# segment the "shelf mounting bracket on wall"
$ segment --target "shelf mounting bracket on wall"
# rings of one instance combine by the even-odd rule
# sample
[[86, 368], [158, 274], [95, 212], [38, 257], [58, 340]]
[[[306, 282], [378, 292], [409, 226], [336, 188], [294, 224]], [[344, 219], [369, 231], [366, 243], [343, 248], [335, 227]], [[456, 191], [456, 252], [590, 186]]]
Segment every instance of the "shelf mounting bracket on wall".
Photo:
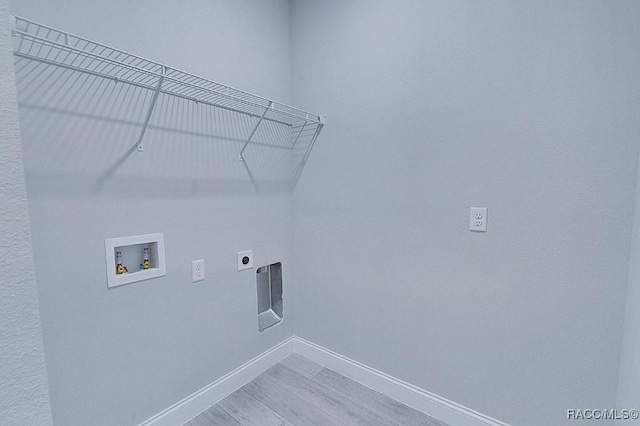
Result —
[[161, 74], [158, 81], [157, 85], [148, 109], [146, 117], [137, 142], [137, 152], [144, 152], [143, 140], [146, 130], [157, 101], [158, 96], [160, 92], [164, 79], [166, 72], [166, 67], [162, 66], [161, 70]]
[[[307, 121], [305, 121], [297, 135], [292, 145], [292, 148], [295, 147], [295, 146], [297, 142], [300, 137], [300, 136], [304, 130], [307, 124]], [[309, 118], [307, 113], [307, 119]]]
[[273, 105], [273, 101], [269, 101], [269, 104], [256, 124], [240, 152], [239, 159], [240, 161], [244, 161], [243, 153], [253, 137], [267, 113], [272, 107]]
[[[314, 132], [310, 143], [301, 161], [299, 166], [294, 175], [294, 182], [297, 182], [301, 172], [305, 165], [311, 151], [321, 131], [324, 126], [326, 119], [326, 115], [319, 116], [319, 121], [320, 125], [316, 128]], [[298, 139], [298, 138], [295, 139], [294, 146]]]

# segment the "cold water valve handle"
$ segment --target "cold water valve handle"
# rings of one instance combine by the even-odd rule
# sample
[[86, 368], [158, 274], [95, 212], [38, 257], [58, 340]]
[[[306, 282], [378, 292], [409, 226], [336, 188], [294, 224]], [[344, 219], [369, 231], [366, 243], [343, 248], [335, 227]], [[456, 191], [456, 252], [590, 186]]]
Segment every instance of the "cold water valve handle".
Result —
[[144, 248], [143, 251], [143, 261], [142, 265], [144, 270], [146, 270], [150, 268], [149, 252], [149, 248]]

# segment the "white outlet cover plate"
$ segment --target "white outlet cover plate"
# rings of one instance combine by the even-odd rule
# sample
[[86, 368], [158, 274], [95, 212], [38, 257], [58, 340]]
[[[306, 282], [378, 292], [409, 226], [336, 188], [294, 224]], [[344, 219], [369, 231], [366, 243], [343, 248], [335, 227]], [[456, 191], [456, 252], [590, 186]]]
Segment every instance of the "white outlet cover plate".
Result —
[[192, 282], [197, 282], [205, 280], [204, 258], [199, 260], [196, 260], [192, 261]]
[[[252, 250], [245, 250], [247, 251], [242, 251], [237, 253], [238, 272], [239, 271], [240, 271], [253, 268], [253, 259]], [[248, 263], [244, 264], [242, 261], [245, 256], [249, 258], [249, 259]]]
[[469, 227], [470, 231], [481, 232], [487, 232], [487, 207], [470, 207], [470, 223]]

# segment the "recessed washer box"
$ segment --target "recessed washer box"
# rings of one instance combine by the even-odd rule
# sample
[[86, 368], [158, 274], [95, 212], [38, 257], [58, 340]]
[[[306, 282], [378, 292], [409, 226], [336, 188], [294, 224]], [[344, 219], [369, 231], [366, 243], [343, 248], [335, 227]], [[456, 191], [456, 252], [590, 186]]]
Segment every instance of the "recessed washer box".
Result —
[[166, 275], [166, 269], [163, 233], [152, 234], [105, 239], [105, 250], [108, 284], [108, 288], [154, 278]]

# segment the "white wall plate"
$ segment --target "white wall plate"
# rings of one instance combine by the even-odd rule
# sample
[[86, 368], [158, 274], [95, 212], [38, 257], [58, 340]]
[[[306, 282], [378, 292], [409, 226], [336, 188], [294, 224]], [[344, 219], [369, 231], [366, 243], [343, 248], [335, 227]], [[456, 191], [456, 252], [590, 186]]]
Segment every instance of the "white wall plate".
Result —
[[487, 217], [488, 209], [485, 207], [470, 207], [470, 231], [479, 232], [487, 232]]
[[253, 269], [253, 259], [252, 250], [247, 250], [245, 251], [237, 252], [238, 271], [249, 269]]

